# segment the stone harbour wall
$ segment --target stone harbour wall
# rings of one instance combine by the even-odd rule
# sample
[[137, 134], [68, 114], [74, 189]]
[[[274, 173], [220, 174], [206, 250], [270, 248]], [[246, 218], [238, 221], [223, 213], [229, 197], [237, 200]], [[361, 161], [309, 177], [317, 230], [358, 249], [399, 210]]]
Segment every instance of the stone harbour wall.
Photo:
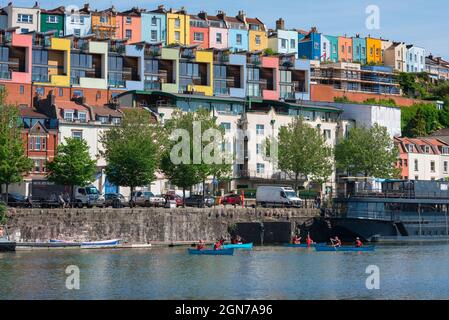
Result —
[[7, 229], [11, 239], [18, 242], [46, 242], [50, 239], [59, 239], [69, 241], [93, 241], [119, 238], [128, 243], [147, 243], [158, 242], [169, 243], [195, 241], [201, 238], [209, 241], [228, 236], [228, 228], [240, 222], [292, 222], [292, 231], [296, 224], [300, 224], [318, 215], [319, 211], [315, 209], [255, 208], [230, 208], [218, 207], [201, 209], [195, 208], [187, 208], [167, 209], [163, 208], [83, 209], [17, 209], [11, 208], [8, 213]]

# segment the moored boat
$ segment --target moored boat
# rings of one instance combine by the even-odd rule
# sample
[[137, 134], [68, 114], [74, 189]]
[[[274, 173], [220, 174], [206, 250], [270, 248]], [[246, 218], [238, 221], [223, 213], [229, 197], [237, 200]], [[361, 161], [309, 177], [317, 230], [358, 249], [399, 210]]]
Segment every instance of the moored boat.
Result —
[[253, 243], [247, 243], [243, 244], [226, 244], [222, 245], [222, 248], [225, 249], [252, 249], [253, 247]]
[[375, 251], [375, 246], [365, 246], [361, 247], [349, 246], [345, 246], [337, 247], [325, 245], [317, 245], [316, 247], [315, 245], [315, 250], [319, 252], [337, 252], [335, 251], [342, 252], [371, 252]]
[[199, 249], [188, 248], [188, 253], [194, 255], [233, 255], [234, 251], [234, 249], [233, 248], [227, 249], [211, 250], [207, 249], [197, 250]]
[[0, 252], [12, 252], [16, 250], [16, 242], [10, 241], [4, 238], [1, 238], [0, 241]]
[[116, 246], [120, 244], [120, 239], [104, 240], [100, 241], [82, 242], [76, 242], [66, 241], [62, 240], [50, 239], [48, 243], [50, 247], [55, 247], [74, 246], [78, 246], [82, 248], [97, 247], [103, 247]]

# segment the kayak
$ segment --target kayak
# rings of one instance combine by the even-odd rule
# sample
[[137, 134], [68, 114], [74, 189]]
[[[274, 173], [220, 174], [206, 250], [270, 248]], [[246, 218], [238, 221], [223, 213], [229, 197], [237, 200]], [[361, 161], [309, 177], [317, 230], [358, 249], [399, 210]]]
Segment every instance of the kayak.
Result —
[[316, 251], [321, 252], [333, 252], [337, 251], [346, 252], [371, 252], [375, 251], [375, 246], [366, 246], [360, 247], [348, 246], [336, 247], [325, 245], [321, 245], [319, 246], [315, 246]]
[[252, 249], [253, 247], [253, 243], [247, 243], [243, 244], [226, 244], [222, 245], [222, 248], [225, 249]]
[[[283, 244], [283, 246], [293, 248], [308, 248], [308, 246], [305, 242], [304, 244]], [[311, 247], [319, 246], [323, 246], [326, 244], [318, 243], [320, 244], [315, 243], [310, 245], [312, 246]]]
[[188, 253], [194, 255], [233, 255], [234, 251], [234, 249], [233, 248], [229, 249], [224, 249], [214, 250], [204, 249], [200, 250], [196, 249], [188, 248]]

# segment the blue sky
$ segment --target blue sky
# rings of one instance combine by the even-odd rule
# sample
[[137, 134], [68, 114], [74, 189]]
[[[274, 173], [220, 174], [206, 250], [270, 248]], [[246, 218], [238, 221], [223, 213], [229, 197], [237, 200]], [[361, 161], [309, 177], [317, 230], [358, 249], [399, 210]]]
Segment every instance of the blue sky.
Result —
[[[234, 15], [242, 8], [248, 16], [260, 18], [270, 28], [274, 27], [276, 18], [283, 17], [288, 28], [297, 28], [307, 30], [312, 26], [316, 26], [321, 33], [352, 36], [359, 32], [362, 36], [370, 35], [396, 41], [402, 41], [424, 47], [435, 55], [440, 55], [449, 59], [449, 2], [445, 0], [319, 0], [312, 1], [296, 0], [167, 0], [163, 1], [145, 0], [122, 1], [98, 0], [90, 3], [92, 7], [100, 9], [108, 7], [114, 3], [119, 10], [128, 9], [133, 6], [152, 9], [163, 3], [168, 8], [179, 8], [184, 5], [190, 13], [196, 13], [203, 9], [210, 14], [215, 14], [217, 10], [223, 10], [229, 15]], [[377, 5], [380, 10], [380, 30], [368, 30], [365, 26], [366, 15], [365, 10], [368, 5]], [[38, 2], [42, 7], [51, 8], [61, 5], [75, 5], [82, 6], [87, 0], [52, 1], [48, 0], [42, 0]], [[14, 5], [27, 6], [34, 4], [34, 0], [15, 0]], [[0, 0], [3, 6], [10, 0]]]

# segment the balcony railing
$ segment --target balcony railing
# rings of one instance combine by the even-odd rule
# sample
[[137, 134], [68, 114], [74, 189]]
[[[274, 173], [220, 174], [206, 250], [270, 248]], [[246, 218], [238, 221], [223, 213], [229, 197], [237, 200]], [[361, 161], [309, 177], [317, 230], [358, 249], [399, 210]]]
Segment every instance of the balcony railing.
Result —
[[255, 179], [269, 180], [284, 181], [294, 181], [294, 177], [293, 177], [288, 174], [284, 172], [279, 171], [255, 170], [239, 170], [234, 173], [234, 178]]
[[152, 90], [161, 90], [161, 82], [149, 81], [145, 81], [144, 84], [144, 89], [149, 91]]

